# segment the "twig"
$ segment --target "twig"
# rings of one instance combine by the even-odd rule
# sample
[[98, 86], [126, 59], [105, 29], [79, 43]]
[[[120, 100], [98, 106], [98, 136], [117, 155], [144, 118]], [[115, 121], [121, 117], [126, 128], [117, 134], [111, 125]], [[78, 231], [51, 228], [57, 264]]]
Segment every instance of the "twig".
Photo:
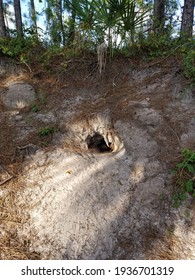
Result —
[[14, 178], [14, 176], [10, 176], [10, 177], [1, 182], [0, 181], [0, 186], [1, 186], [9, 181], [13, 178]]
[[180, 146], [182, 146], [181, 142], [179, 137], [170, 125], [171, 124], [169, 124], [166, 122], [167, 127], [171, 130], [176, 137]]
[[[33, 125], [14, 125], [15, 128], [16, 127], [33, 127]], [[4, 129], [10, 129], [10, 128], [14, 126], [11, 125], [7, 126], [0, 126]]]
[[18, 146], [17, 148], [21, 150], [23, 149], [30, 148], [36, 148], [37, 146], [33, 144], [29, 143], [31, 144], [28, 144], [24, 146]]
[[97, 65], [84, 79], [84, 80], [88, 79], [88, 77], [92, 75], [92, 73], [97, 69]]

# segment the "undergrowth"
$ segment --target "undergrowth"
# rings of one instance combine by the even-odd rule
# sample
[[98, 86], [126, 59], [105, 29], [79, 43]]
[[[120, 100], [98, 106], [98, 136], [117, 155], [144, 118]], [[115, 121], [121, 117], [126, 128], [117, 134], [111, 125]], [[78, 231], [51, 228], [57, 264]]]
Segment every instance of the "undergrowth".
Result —
[[175, 182], [177, 190], [174, 195], [173, 198], [173, 203], [174, 207], [178, 208], [182, 203], [182, 202], [186, 201], [187, 197], [195, 197], [195, 151], [193, 151], [185, 147], [182, 151], [182, 158], [181, 162], [178, 163], [173, 171], [173, 172], [175, 176]]
[[[24, 38], [15, 37], [9, 38], [0, 38], [0, 52], [7, 56], [14, 58], [25, 64], [31, 72], [34, 64], [41, 65], [46, 69], [52, 65], [58, 63], [63, 67], [67, 67], [66, 61], [77, 59], [81, 58], [87, 54], [92, 54], [97, 56], [97, 45], [93, 50], [85, 48], [79, 48], [79, 46], [63, 47], [56, 45], [47, 45], [37, 37], [27, 36]], [[121, 46], [111, 50], [108, 47], [108, 57], [112, 58], [116, 56], [122, 56], [125, 58], [144, 58], [147, 62], [158, 57], [164, 58], [180, 54], [183, 64], [183, 73], [185, 77], [194, 83], [195, 81], [195, 42], [192, 38], [185, 42], [177, 38], [171, 38], [170, 33], [161, 35], [151, 34], [147, 37], [139, 39], [133, 44], [126, 44], [125, 46]], [[112, 54], [110, 57], [110, 51]]]
[[180, 54], [181, 52], [183, 59], [184, 75], [188, 80], [189, 78], [194, 85], [195, 82], [195, 40], [191, 39], [188, 39], [188, 41], [183, 43], [180, 48]]
[[43, 137], [54, 133], [54, 128], [52, 127], [44, 127], [40, 129], [38, 135], [40, 136], [38, 137]]
[[185, 55], [184, 60], [184, 74], [187, 78], [192, 80], [193, 83], [195, 83], [195, 50], [191, 50]]

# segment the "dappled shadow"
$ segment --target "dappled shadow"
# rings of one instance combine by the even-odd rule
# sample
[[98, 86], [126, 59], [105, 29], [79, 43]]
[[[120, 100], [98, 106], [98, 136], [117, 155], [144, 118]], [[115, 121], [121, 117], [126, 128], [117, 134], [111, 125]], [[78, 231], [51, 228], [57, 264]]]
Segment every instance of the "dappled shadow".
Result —
[[[20, 204], [20, 198], [18, 198], [20, 207], [23, 208], [28, 205], [31, 218], [21, 232], [22, 236], [31, 236], [32, 248], [41, 254], [44, 258], [63, 259], [136, 259], [155, 258], [155, 254], [163, 258], [162, 254], [158, 253], [159, 243], [170, 247], [171, 242], [166, 244], [170, 228], [174, 231], [176, 221], [172, 220], [170, 208], [171, 200], [160, 197], [167, 194], [165, 186], [167, 170], [162, 169], [160, 165], [150, 164], [156, 162], [156, 153], [151, 157], [150, 142], [146, 141], [144, 152], [140, 149], [136, 151], [132, 151], [134, 140], [132, 144], [128, 143], [118, 153], [100, 154], [87, 153], [79, 155], [58, 148], [44, 155], [41, 151], [33, 160], [35, 165], [40, 167], [27, 169], [24, 181], [27, 187], [22, 195], [22, 200], [24, 204]], [[136, 128], [123, 131], [122, 139], [128, 139], [133, 130], [136, 135]], [[145, 133], [146, 139], [147, 133], [139, 129], [139, 133]], [[176, 255], [172, 254], [172, 258], [177, 258]], [[135, 143], [139, 146], [139, 140]]]
[[[47, 109], [51, 109], [56, 118], [52, 125], [59, 125], [61, 131], [54, 131], [47, 147], [41, 149], [39, 143], [44, 139], [31, 138], [39, 148], [34, 155], [29, 154], [24, 142], [18, 152], [28, 152], [21, 158], [21, 169], [16, 181], [5, 183], [2, 194], [13, 194], [13, 187], [17, 186], [18, 190], [14, 192], [14, 206], [19, 222], [12, 227], [17, 231], [19, 242], [23, 243], [28, 240], [27, 246], [31, 252], [36, 252], [40, 259], [171, 259], [190, 258], [194, 257], [193, 249], [184, 250], [187, 243], [185, 236], [188, 231], [192, 247], [195, 242], [191, 234], [194, 226], [181, 222], [182, 218], [190, 221], [195, 210], [191, 208], [189, 217], [181, 217], [180, 212], [172, 208], [171, 202], [172, 183], [168, 168], [178, 155], [179, 142], [171, 128], [167, 129], [167, 124], [161, 110], [166, 114], [164, 107], [172, 98], [168, 95], [167, 100], [164, 95], [170, 86], [172, 74], [161, 77], [164, 72], [158, 67], [144, 71], [128, 69], [127, 64], [125, 82], [121, 74], [113, 80], [113, 72], [107, 75], [109, 83], [105, 84], [106, 80], [98, 78], [101, 83], [99, 89], [93, 84], [94, 88], [90, 85], [92, 78], [84, 82], [82, 94], [79, 83], [74, 92], [62, 91], [54, 96], [49, 95]], [[108, 139], [116, 139], [123, 144], [119, 149], [113, 148], [115, 143]], [[143, 88], [144, 83], [152, 86]], [[98, 99], [93, 98], [96, 90]], [[36, 117], [31, 124], [35, 127]], [[158, 98], [163, 99], [163, 103], [158, 102]], [[24, 112], [24, 116], [29, 116], [29, 112]], [[104, 84], [106, 89], [101, 93]], [[84, 87], [91, 90], [85, 92]], [[8, 219], [4, 217], [4, 221], [8, 223]], [[167, 81], [166, 87], [161, 86]], [[109, 138], [105, 135], [115, 135]], [[29, 137], [24, 140], [29, 143]], [[155, 79], [156, 86], [152, 87]], [[181, 123], [181, 134], [183, 128]]]

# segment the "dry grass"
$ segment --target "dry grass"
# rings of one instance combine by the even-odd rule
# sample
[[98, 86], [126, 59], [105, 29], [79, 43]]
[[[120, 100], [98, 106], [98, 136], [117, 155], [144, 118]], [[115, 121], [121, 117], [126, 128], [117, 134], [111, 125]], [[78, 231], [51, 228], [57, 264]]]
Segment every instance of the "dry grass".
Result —
[[2, 191], [0, 199], [0, 260], [20, 260], [35, 259], [39, 259], [39, 254], [29, 251], [29, 241], [25, 240], [21, 241], [17, 234], [17, 229], [22, 226], [25, 221], [24, 217], [21, 214], [16, 203], [16, 188], [18, 188], [19, 182], [10, 183]]

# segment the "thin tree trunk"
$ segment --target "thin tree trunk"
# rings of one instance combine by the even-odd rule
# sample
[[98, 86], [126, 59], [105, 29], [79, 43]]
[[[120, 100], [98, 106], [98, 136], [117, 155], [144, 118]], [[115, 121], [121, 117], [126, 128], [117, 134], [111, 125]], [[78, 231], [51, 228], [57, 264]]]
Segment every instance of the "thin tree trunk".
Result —
[[6, 37], [6, 29], [4, 16], [3, 9], [3, 2], [4, 1], [0, 0], [0, 37]]
[[69, 28], [68, 41], [68, 45], [70, 45], [74, 42], [75, 36], [75, 28], [76, 14], [74, 6], [75, 5], [75, 1], [73, 0], [72, 0], [71, 15]]
[[16, 27], [17, 33], [19, 37], [23, 37], [22, 24], [21, 8], [20, 4], [20, 0], [14, 0], [14, 9], [15, 13]]
[[34, 30], [36, 34], [38, 34], [37, 25], [36, 11], [35, 8], [34, 0], [31, 0], [30, 5], [31, 3], [31, 15], [33, 23]]
[[184, 5], [182, 17], [181, 30], [181, 37], [184, 38], [191, 38], [193, 33], [193, 18], [194, 12], [195, 0], [184, 0]]
[[7, 9], [5, 5], [4, 10], [4, 18], [6, 29], [6, 33], [7, 31], [6, 36], [9, 36], [10, 35], [8, 30], [10, 30], [10, 26], [9, 28], [10, 22], [8, 18]]
[[63, 26], [62, 13], [63, 15], [62, 8], [62, 2], [63, 1], [60, 0], [56, 1], [56, 12], [58, 20], [58, 23], [61, 35], [60, 41], [62, 40], [63, 45], [65, 45], [65, 41], [64, 30]]
[[158, 31], [162, 32], [164, 30], [165, 16], [165, 6], [166, 0], [154, 0], [154, 11], [153, 13], [154, 17], [154, 21], [153, 25], [155, 33], [160, 32]]

